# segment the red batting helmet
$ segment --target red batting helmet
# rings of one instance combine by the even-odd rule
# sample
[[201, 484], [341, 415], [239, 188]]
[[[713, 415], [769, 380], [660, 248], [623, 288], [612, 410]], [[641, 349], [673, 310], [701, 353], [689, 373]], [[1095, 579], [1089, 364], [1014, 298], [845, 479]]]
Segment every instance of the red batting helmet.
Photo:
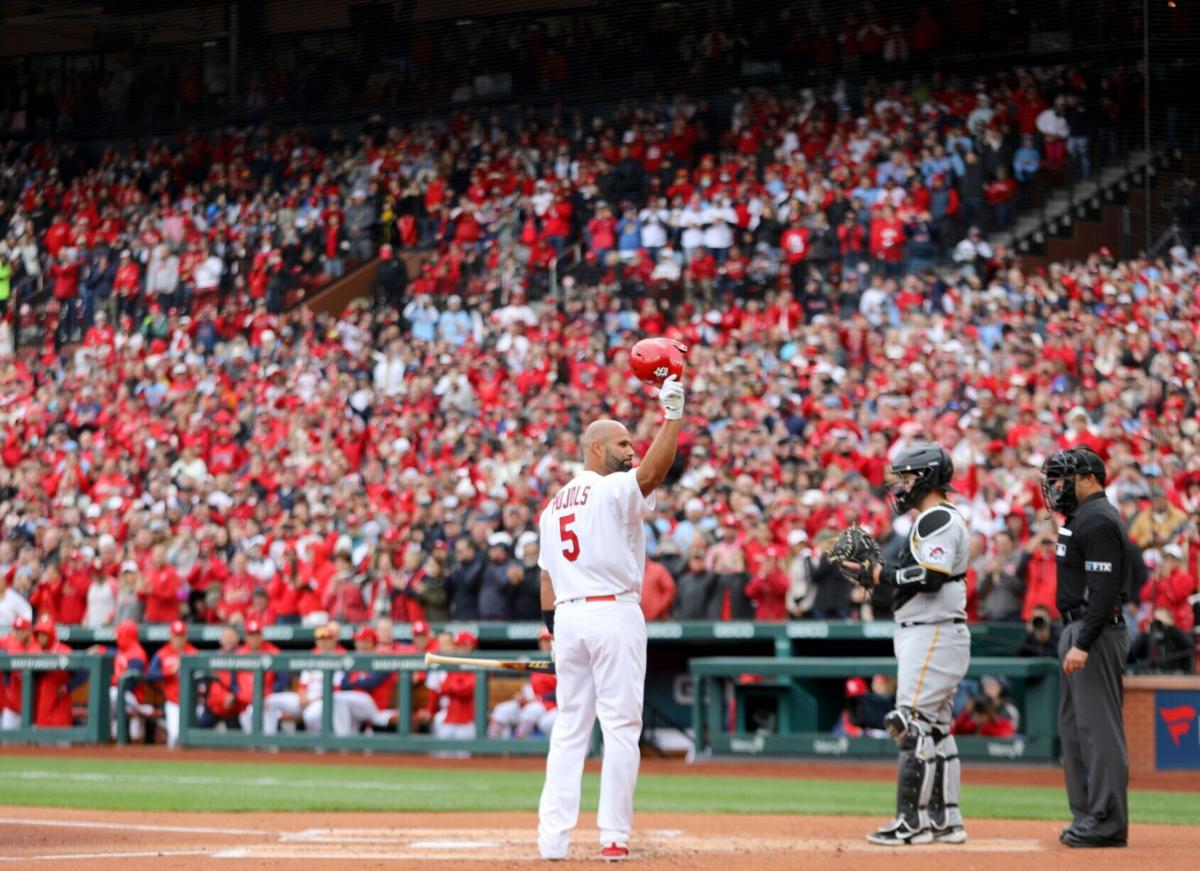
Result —
[[659, 337], [644, 339], [636, 343], [630, 353], [630, 365], [633, 372], [642, 382], [656, 386], [661, 385], [667, 377], [673, 375], [679, 380], [682, 376], [687, 346], [677, 340]]

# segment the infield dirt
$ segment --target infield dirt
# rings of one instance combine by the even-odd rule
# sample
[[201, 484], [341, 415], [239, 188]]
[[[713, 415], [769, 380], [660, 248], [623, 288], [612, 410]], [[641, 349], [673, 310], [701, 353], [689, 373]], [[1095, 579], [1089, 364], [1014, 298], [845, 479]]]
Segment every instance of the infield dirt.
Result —
[[[108, 871], [141, 871], [145, 869], [309, 869], [313, 867], [472, 869], [519, 867], [537, 863], [534, 814], [203, 814], [123, 813], [0, 807], [0, 863], [21, 867], [75, 867]], [[894, 848], [871, 847], [862, 837], [880, 820], [850, 817], [639, 814], [632, 844], [638, 868], [779, 871], [786, 869], [839, 869], [843, 871], [945, 871], [968, 868], [982, 871], [1053, 865], [1057, 871], [1153, 868], [1157, 871], [1192, 871], [1200, 850], [1200, 827], [1134, 825], [1129, 848], [1122, 850], [1072, 850], [1057, 844], [1057, 826], [1048, 822], [980, 821], [970, 823], [970, 839], [965, 845]], [[586, 820], [576, 835], [570, 858], [598, 868], [597, 836]]]

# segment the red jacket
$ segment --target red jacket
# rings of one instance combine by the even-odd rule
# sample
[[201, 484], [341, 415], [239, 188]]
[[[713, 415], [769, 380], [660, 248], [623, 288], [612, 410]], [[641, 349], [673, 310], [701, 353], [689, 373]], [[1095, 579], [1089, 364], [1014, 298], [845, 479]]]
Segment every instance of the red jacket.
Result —
[[[23, 683], [21, 672], [15, 671], [1, 675], [3, 682], [0, 686], [0, 708], [19, 712], [21, 708], [21, 699]], [[37, 643], [31, 637], [28, 643], [22, 644], [11, 634], [0, 639], [0, 651], [10, 655], [25, 653], [38, 652]]]
[[[72, 727], [73, 721], [70, 694], [73, 673], [66, 671], [53, 671], [38, 674], [36, 684], [34, 721], [37, 726], [52, 727]], [[58, 641], [56, 626], [53, 620], [42, 616], [35, 625], [35, 642], [44, 632], [46, 640], [37, 644], [43, 653], [68, 655], [72, 652], [70, 648]]]
[[746, 585], [744, 593], [756, 603], [755, 619], [759, 621], [778, 621], [787, 619], [786, 596], [790, 583], [788, 576], [783, 572], [778, 570], [764, 575], [757, 576]]
[[161, 687], [165, 700], [179, 704], [179, 684], [180, 660], [183, 655], [192, 655], [198, 652], [194, 646], [186, 642], [182, 651], [178, 651], [168, 642], [157, 651], [151, 665], [148, 673], [155, 676], [162, 675], [159, 679]]
[[77, 296], [79, 279], [80, 267], [78, 263], [55, 263], [51, 268], [51, 275], [54, 280], [53, 294], [56, 299], [61, 300], [73, 299]]
[[1026, 591], [1022, 611], [1022, 620], [1027, 621], [1031, 619], [1033, 609], [1038, 605], [1044, 605], [1049, 611], [1053, 620], [1059, 616], [1056, 605], [1056, 556], [1052, 549], [1039, 549], [1031, 553], [1027, 566]]
[[530, 678], [530, 686], [534, 695], [543, 705], [548, 710], [556, 708], [556, 696], [557, 680], [555, 675], [541, 672], [533, 672]]
[[[116, 652], [113, 669], [112, 686], [117, 687], [121, 678], [126, 672], [132, 670], [146, 674], [149, 659], [138, 639], [138, 626], [133, 620], [126, 620], [116, 626]], [[141, 702], [144, 697], [144, 686], [139, 683], [133, 690], [136, 698]]]
[[475, 717], [475, 685], [476, 677], [473, 673], [465, 671], [447, 672], [439, 690], [439, 695], [450, 699], [446, 712], [445, 723], [453, 725], [473, 724]]
[[180, 587], [180, 580], [174, 568], [168, 565], [164, 565], [157, 568], [146, 568], [145, 575], [149, 588], [142, 596], [145, 601], [144, 621], [154, 623], [169, 622], [179, 619], [179, 611], [180, 601], [178, 595]]
[[1140, 593], [1140, 601], [1149, 603], [1155, 608], [1165, 608], [1171, 611], [1176, 625], [1182, 631], [1190, 634], [1193, 628], [1195, 614], [1188, 598], [1197, 592], [1197, 580], [1180, 568], [1164, 578], [1152, 579], [1145, 584]]
[[809, 229], [799, 226], [793, 226], [786, 229], [781, 235], [780, 246], [784, 253], [785, 262], [789, 265], [802, 262], [807, 258], [809, 251]]

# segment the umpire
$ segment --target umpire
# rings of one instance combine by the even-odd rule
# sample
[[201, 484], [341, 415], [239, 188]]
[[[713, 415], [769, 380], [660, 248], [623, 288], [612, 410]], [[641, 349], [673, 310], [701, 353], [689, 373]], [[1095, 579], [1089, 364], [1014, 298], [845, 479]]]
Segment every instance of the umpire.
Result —
[[1121, 611], [1132, 569], [1123, 522], [1105, 494], [1106, 469], [1100, 457], [1088, 448], [1056, 451], [1044, 463], [1042, 487], [1047, 506], [1066, 515], [1057, 540], [1057, 606], [1065, 625], [1058, 648], [1064, 674], [1060, 687], [1059, 724], [1068, 799], [1074, 820], [1060, 834], [1061, 842], [1071, 847], [1124, 847], [1128, 839], [1128, 756], [1123, 724], [1123, 674], [1130, 644]]

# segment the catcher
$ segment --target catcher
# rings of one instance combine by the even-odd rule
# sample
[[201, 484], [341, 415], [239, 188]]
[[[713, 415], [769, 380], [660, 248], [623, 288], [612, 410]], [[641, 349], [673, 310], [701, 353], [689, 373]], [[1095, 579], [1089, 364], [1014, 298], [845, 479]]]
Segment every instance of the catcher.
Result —
[[870, 589], [882, 583], [894, 588], [896, 631], [893, 645], [898, 662], [896, 708], [885, 716], [885, 726], [900, 748], [897, 796], [897, 818], [866, 837], [872, 843], [886, 846], [938, 842], [960, 845], [967, 839], [959, 806], [960, 768], [956, 743], [950, 732], [953, 696], [970, 663], [970, 638], [966, 623], [966, 588], [969, 536], [963, 517], [948, 500], [954, 468], [950, 456], [939, 444], [923, 444], [904, 451], [893, 461], [890, 495], [897, 516], [917, 509], [907, 544], [895, 565], [884, 563], [878, 546], [866, 531], [856, 526], [843, 531], [830, 552], [830, 559], [850, 582]]

